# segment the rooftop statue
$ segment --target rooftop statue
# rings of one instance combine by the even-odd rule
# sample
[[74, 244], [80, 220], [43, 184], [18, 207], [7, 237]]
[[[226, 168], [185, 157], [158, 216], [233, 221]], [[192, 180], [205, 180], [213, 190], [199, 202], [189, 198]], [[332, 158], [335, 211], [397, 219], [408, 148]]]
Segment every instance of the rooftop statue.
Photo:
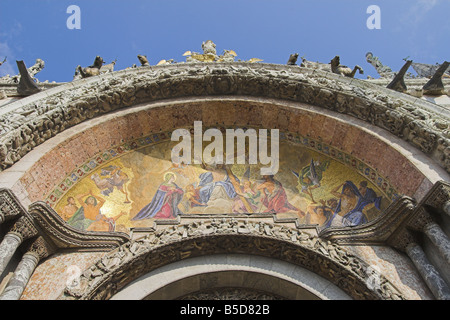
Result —
[[348, 77], [353, 78], [357, 71], [359, 70], [359, 73], [362, 74], [364, 73], [363, 69], [360, 66], [356, 65], [353, 70], [346, 66], [340, 64], [340, 58], [339, 56], [335, 56], [331, 61], [330, 63], [332, 72], [338, 74]]
[[305, 68], [322, 70], [324, 71], [331, 72], [331, 68], [330, 64], [323, 63], [317, 62], [313, 62], [306, 59], [305, 56], [301, 57], [302, 61], [302, 62], [300, 66]]
[[100, 70], [104, 63], [104, 59], [99, 56], [96, 56], [95, 60], [93, 65], [83, 68], [79, 65], [77, 66], [76, 71], [74, 78], [74, 80], [78, 79], [80, 75], [82, 77], [80, 78], [85, 78], [98, 75], [100, 74]]
[[114, 71], [114, 67], [117, 61], [117, 59], [114, 60], [114, 61], [109, 64], [104, 65], [100, 68], [100, 72], [101, 74], [105, 73], [112, 72]]
[[234, 62], [237, 55], [235, 51], [233, 50], [224, 50], [224, 51], [223, 55], [219, 56], [219, 60], [216, 61], [220, 62]]
[[202, 43], [202, 47], [203, 53], [194, 52], [188, 51], [183, 54], [183, 56], [186, 56], [186, 62], [198, 62], [196, 61], [205, 62], [213, 62], [218, 60], [218, 57], [216, 53], [216, 46], [211, 40], [207, 40], [207, 41]]
[[[35, 75], [41, 71], [42, 71], [45, 66], [45, 62], [41, 59], [37, 58], [39, 59], [36, 59], [35, 64], [27, 69], [28, 72], [30, 76], [34, 82], [38, 83], [40, 82], [39, 80], [35, 78]], [[18, 84], [20, 81], [21, 77], [20, 73], [14, 76], [7, 75], [1, 78], [0, 79], [0, 83], [9, 84]], [[4, 63], [6, 60], [6, 56], [4, 60], [0, 65]]]
[[98, 56], [95, 59], [94, 64], [88, 67], [83, 68], [79, 65], [80, 66], [77, 66], [73, 80], [75, 80], [89, 77], [114, 71], [114, 68], [117, 61], [117, 59], [112, 62], [109, 64], [104, 65], [104, 61], [102, 57]]
[[391, 68], [382, 64], [378, 57], [374, 57], [372, 52], [368, 52], [367, 54], [366, 52], [366, 61], [372, 65], [373, 66], [374, 66], [381, 78], [393, 78], [395, 75]]
[[164, 59], [160, 61], [159, 62], [157, 65], [157, 66], [164, 65], [168, 65], [176, 63], [174, 60], [175, 59], [171, 59], [167, 60]]
[[137, 57], [141, 64], [141, 66], [150, 66], [149, 62], [146, 55], [137, 55]]
[[[190, 63], [191, 62], [234, 62], [237, 55], [234, 50], [224, 50], [224, 53], [218, 57], [215, 43], [210, 40], [208, 40], [202, 43], [202, 47], [203, 53], [200, 53], [191, 51], [187, 51], [182, 55], [186, 57], [186, 62]], [[253, 58], [243, 62], [249, 62], [252, 63], [264, 61], [258, 58], [257, 58]]]
[[202, 46], [203, 54], [208, 55], [216, 55], [216, 44], [210, 40], [206, 40], [208, 41], [202, 43]]
[[27, 70], [31, 77], [35, 80], [37, 80], [38, 79], [34, 79], [35, 75], [44, 69], [45, 65], [45, 62], [41, 59], [37, 58], [39, 59], [36, 59], [35, 64], [29, 68]]
[[287, 65], [296, 65], [296, 63], [298, 59], [299, 54], [297, 53], [293, 54], [291, 54], [287, 63]]

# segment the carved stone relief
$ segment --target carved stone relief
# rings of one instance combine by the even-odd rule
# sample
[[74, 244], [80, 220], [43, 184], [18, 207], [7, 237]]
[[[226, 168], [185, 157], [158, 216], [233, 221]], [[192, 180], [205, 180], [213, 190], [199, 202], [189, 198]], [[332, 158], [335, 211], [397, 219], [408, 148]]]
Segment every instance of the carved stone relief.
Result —
[[244, 95], [291, 100], [320, 106], [356, 117], [390, 131], [432, 157], [450, 173], [448, 121], [448, 113], [433, 104], [393, 92], [361, 81], [348, 79], [321, 71], [285, 66], [240, 63], [228, 64], [217, 63], [213, 65], [181, 64], [150, 68], [138, 68], [116, 72], [93, 77], [70, 85], [63, 85], [45, 94], [37, 94], [27, 103], [11, 103], [9, 111], [0, 115], [0, 167], [4, 169], [14, 164], [33, 148], [65, 129], [91, 118], [125, 107], [155, 100], [188, 96], [221, 95]]
[[[355, 299], [403, 299], [402, 295], [383, 275], [379, 274], [363, 261], [347, 252], [335, 244], [288, 227], [261, 222], [250, 222], [224, 218], [207, 221], [202, 221], [155, 231], [142, 238], [127, 243], [106, 255], [82, 274], [77, 288], [67, 287], [60, 299], [108, 299], [131, 281], [161, 266], [190, 257], [220, 253], [242, 253], [266, 256], [290, 262], [306, 268], [328, 279]], [[367, 287], [368, 279], [377, 275], [380, 284], [374, 291]]]

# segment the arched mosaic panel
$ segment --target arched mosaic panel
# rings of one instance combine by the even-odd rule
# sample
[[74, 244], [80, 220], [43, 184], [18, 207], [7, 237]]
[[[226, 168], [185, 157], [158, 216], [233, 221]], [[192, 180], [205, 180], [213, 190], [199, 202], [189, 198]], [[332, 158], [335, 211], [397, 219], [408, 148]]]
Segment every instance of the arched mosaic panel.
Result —
[[171, 160], [171, 151], [178, 142], [171, 141], [171, 132], [165, 132], [137, 139], [130, 143], [125, 143], [100, 153], [72, 172], [51, 192], [46, 201], [68, 224], [76, 228], [89, 231], [118, 231], [127, 232], [134, 227], [151, 227], [155, 221], [175, 221], [182, 215], [209, 218], [216, 216], [249, 216], [260, 217], [276, 215], [280, 219], [297, 218], [300, 224], [317, 225], [321, 228], [333, 226], [352, 226], [366, 223], [378, 217], [389, 204], [399, 196], [394, 188], [387, 179], [379, 175], [377, 171], [349, 154], [344, 153], [322, 142], [295, 134], [280, 131], [280, 170], [273, 176], [262, 176], [260, 172], [261, 165], [238, 164], [217, 166], [204, 165], [174, 165]]

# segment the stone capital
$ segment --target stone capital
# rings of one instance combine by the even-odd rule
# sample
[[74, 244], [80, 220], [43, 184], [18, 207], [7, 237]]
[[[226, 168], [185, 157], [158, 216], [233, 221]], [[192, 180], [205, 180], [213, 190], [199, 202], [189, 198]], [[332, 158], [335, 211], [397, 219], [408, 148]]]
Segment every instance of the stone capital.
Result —
[[388, 245], [403, 252], [407, 252], [407, 248], [410, 246], [418, 244], [417, 243], [415, 236], [410, 231], [405, 228], [402, 228], [391, 237], [389, 239], [387, 242]]
[[47, 241], [41, 236], [40, 236], [30, 244], [28, 250], [26, 254], [30, 254], [33, 255], [38, 258], [38, 261], [44, 259], [49, 256], [53, 253], [55, 252], [55, 248]]
[[0, 189], [0, 224], [8, 220], [11, 220], [21, 215], [25, 212], [25, 209], [21, 206], [19, 202], [15, 196], [10, 190], [6, 189]]
[[418, 208], [416, 212], [411, 218], [408, 223], [408, 228], [412, 229], [413, 230], [423, 232], [427, 225], [429, 225], [435, 223], [430, 213], [429, 213], [423, 206]]
[[14, 233], [19, 235], [22, 237], [22, 241], [29, 239], [38, 235], [38, 231], [34, 224], [30, 218], [26, 216], [21, 216], [16, 222], [13, 226], [10, 231], [10, 233]]

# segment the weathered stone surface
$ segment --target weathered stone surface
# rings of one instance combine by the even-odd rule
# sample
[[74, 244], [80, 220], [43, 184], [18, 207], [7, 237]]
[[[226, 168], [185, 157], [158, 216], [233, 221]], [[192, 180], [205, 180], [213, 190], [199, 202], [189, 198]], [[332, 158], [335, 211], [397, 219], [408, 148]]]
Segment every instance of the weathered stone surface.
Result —
[[[142, 238], [129, 242], [104, 256], [81, 275], [78, 288], [67, 287], [60, 299], [108, 299], [131, 281], [163, 265], [191, 257], [221, 253], [242, 253], [266, 256], [297, 264], [322, 276], [334, 283], [355, 299], [403, 299], [402, 295], [389, 281], [359, 258], [350, 254], [337, 245], [300, 231], [283, 226], [260, 222], [250, 222], [224, 218], [207, 221], [201, 221], [154, 231]], [[375, 276], [380, 280], [377, 290], [372, 290], [368, 285], [370, 278]]]
[[214, 65], [196, 64], [179, 64], [150, 68], [144, 67], [110, 73], [77, 81], [40, 93], [10, 104], [2, 109], [0, 116], [0, 166], [3, 170], [15, 163], [32, 149], [65, 129], [92, 118], [122, 108], [146, 102], [187, 96], [242, 95], [281, 99], [307, 103], [350, 115], [380, 127], [407, 141], [439, 162], [443, 168], [450, 172], [448, 145], [449, 136], [447, 127], [449, 116], [448, 112], [436, 105], [404, 95], [364, 82], [316, 70], [277, 65], [237, 63], [215, 63]]

